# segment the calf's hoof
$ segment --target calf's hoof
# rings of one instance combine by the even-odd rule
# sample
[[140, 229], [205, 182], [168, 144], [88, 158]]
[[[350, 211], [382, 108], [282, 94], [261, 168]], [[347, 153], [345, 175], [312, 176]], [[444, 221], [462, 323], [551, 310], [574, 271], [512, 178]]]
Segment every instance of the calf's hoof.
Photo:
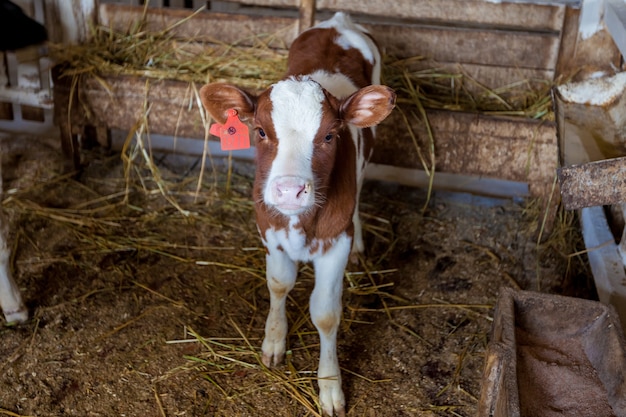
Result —
[[7, 325], [13, 325], [25, 322], [28, 320], [28, 311], [24, 306], [18, 310], [14, 311], [3, 311], [4, 315]]
[[341, 388], [341, 383], [338, 381], [327, 381], [319, 380], [320, 389], [319, 398], [321, 407], [324, 415], [331, 417], [335, 416], [340, 417], [345, 417], [345, 400], [343, 392]]
[[278, 364], [282, 363], [284, 357], [285, 351], [285, 341], [273, 342], [266, 338], [263, 342], [262, 349], [262, 361], [265, 366], [269, 368], [273, 366], [277, 366]]

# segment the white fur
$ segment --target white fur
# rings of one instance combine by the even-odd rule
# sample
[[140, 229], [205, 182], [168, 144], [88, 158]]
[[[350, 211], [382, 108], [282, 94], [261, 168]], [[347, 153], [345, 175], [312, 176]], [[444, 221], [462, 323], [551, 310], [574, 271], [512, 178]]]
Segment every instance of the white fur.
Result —
[[345, 98], [357, 91], [358, 91], [358, 87], [344, 74], [338, 73], [331, 74], [322, 70], [317, 70], [311, 74], [311, 78], [315, 80], [334, 96], [338, 98]]
[[[332, 416], [334, 411], [342, 412], [346, 404], [341, 386], [341, 378], [337, 355], [337, 346], [336, 339], [342, 313], [342, 302], [343, 276], [350, 252], [352, 239], [343, 233], [336, 240], [330, 250], [314, 259], [315, 277], [315, 286], [310, 299], [310, 310], [311, 318], [320, 336], [320, 356], [318, 370], [318, 382], [320, 390], [320, 403], [325, 413]], [[323, 322], [327, 326], [331, 323], [329, 327], [322, 327]]]
[[[8, 233], [8, 226], [0, 206], [0, 305], [7, 323], [21, 322], [26, 321], [28, 317], [28, 313], [22, 301], [19, 289], [12, 277], [10, 267], [10, 253], [7, 241]], [[2, 172], [0, 164], [0, 202], [2, 199]]]

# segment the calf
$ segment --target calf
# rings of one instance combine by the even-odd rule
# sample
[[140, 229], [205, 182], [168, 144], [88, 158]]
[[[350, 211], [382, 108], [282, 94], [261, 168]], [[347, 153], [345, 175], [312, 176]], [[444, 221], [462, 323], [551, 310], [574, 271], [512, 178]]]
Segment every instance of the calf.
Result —
[[320, 356], [318, 372], [319, 397], [322, 410], [329, 415], [345, 415], [340, 373], [336, 350], [336, 338], [342, 313], [341, 304], [343, 275], [349, 256], [363, 250], [358, 210], [358, 202], [364, 169], [373, 149], [374, 127], [389, 115], [395, 104], [395, 94], [390, 88], [380, 85], [381, 55], [375, 43], [363, 27], [354, 24], [345, 13], [337, 13], [334, 17], [302, 33], [290, 47], [286, 77], [258, 95], [253, 95], [231, 85], [218, 83], [206, 85], [200, 91], [201, 99], [208, 113], [220, 123], [224, 123], [234, 110], [241, 120], [253, 124], [256, 131], [256, 174], [253, 191], [258, 229], [266, 250], [266, 275], [271, 301], [262, 348], [262, 361], [267, 366], [276, 365], [282, 360], [285, 352], [287, 329], [285, 305], [287, 295], [295, 283], [299, 261], [313, 262], [315, 270], [315, 286], [310, 299], [311, 318], [320, 335]]
[[[8, 226], [0, 206], [0, 305], [7, 323], [15, 323], [25, 321], [28, 317], [28, 313], [21, 299], [20, 291], [12, 277], [10, 269], [10, 252], [7, 242], [8, 230]], [[0, 165], [0, 203], [2, 200], [2, 170]]]

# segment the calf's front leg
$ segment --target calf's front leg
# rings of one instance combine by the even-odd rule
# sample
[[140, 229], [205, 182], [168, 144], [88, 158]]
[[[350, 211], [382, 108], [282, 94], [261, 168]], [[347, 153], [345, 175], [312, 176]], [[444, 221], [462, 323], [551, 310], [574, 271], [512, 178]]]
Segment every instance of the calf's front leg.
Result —
[[262, 346], [262, 360], [265, 366], [269, 367], [280, 363], [283, 359], [286, 347], [286, 338], [288, 326], [285, 308], [287, 296], [295, 284], [297, 273], [297, 263], [290, 259], [288, 255], [281, 249], [274, 247], [268, 249], [268, 253], [266, 256], [266, 275], [267, 283], [270, 295], [270, 308], [266, 322], [265, 331], [265, 335]]
[[315, 273], [315, 286], [310, 299], [310, 308], [311, 318], [318, 331], [320, 339], [320, 355], [318, 371], [319, 399], [323, 412], [327, 415], [345, 416], [345, 400], [341, 385], [341, 377], [337, 354], [337, 335], [342, 313], [342, 296], [344, 271], [350, 255], [352, 240], [346, 235], [342, 235], [329, 250], [314, 261]]

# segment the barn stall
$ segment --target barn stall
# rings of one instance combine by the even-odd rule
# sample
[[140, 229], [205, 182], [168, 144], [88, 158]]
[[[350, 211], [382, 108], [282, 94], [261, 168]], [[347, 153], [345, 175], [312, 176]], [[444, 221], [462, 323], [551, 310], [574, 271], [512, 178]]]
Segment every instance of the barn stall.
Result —
[[[230, 79], [255, 90], [280, 77], [288, 44], [303, 28], [341, 8], [373, 32], [387, 53], [384, 80], [400, 92], [399, 109], [379, 130], [379, 141], [362, 200], [367, 253], [347, 274], [339, 352], [350, 415], [472, 415], [491, 411], [496, 400], [515, 407], [524, 397], [502, 360], [516, 354], [515, 346], [488, 345], [493, 320], [505, 335], [515, 326], [500, 319], [510, 307], [493, 309], [503, 288], [594, 299], [596, 294], [575, 212], [562, 210], [555, 175], [559, 162], [558, 121], [552, 110], [550, 93], [555, 85], [569, 85], [598, 71], [615, 72], [622, 58], [607, 29], [582, 37], [580, 25], [594, 14], [577, 2], [397, 2], [394, 7], [373, 2], [265, 2], [247, 4], [225, 2], [166, 2], [146, 5], [102, 2], [36, 2], [22, 6], [48, 23], [52, 41], [47, 57], [32, 51], [6, 54], [7, 72], [20, 68], [1, 95], [6, 105], [2, 159], [6, 191], [3, 206], [13, 223], [15, 273], [34, 314], [27, 325], [3, 329], [0, 412], [10, 415], [278, 415], [319, 415], [315, 378], [317, 338], [306, 309], [312, 282], [311, 267], [303, 266], [290, 303], [289, 355], [284, 366], [269, 371], [258, 359], [268, 298], [264, 280], [264, 255], [255, 229], [250, 198], [252, 153], [224, 153], [206, 136], [206, 123], [193, 95], [205, 81]], [[606, 352], [623, 365], [623, 345], [611, 317], [613, 332], [592, 335], [591, 344], [614, 346]], [[606, 387], [607, 368], [605, 374], [585, 386]], [[586, 310], [595, 305], [578, 307], [583, 329]], [[490, 388], [489, 369], [501, 376]], [[605, 404], [621, 415], [609, 393]], [[532, 298], [519, 292], [517, 306]], [[530, 323], [547, 314], [535, 311]]]

